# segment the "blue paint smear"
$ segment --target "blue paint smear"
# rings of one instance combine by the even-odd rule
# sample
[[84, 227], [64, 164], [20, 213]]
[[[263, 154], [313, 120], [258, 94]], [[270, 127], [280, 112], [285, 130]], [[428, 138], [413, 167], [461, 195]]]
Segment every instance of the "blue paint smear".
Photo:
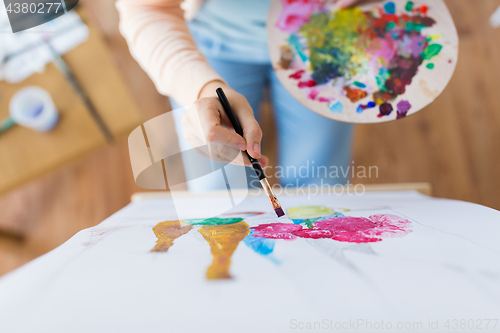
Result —
[[376, 105], [376, 103], [372, 101], [371, 101], [366, 105], [361, 105], [363, 104], [358, 105], [357, 109], [357, 113], [361, 113], [365, 110], [367, 109], [374, 108]]
[[385, 11], [389, 14], [395, 14], [396, 10], [396, 6], [395, 5], [393, 1], [386, 3], [384, 6]]
[[302, 45], [299, 40], [296, 34], [291, 34], [288, 40], [288, 43], [295, 48], [296, 51], [299, 56], [303, 62], [306, 62], [307, 60], [308, 59], [306, 54], [304, 53]]
[[315, 222], [321, 221], [327, 219], [335, 218], [344, 217], [345, 215], [339, 212], [334, 212], [336, 213], [327, 216], [321, 217], [315, 220]]
[[[250, 233], [243, 241], [248, 247], [252, 249], [256, 252], [260, 254], [265, 256], [269, 255], [273, 252], [275, 244], [276, 244], [276, 240], [272, 239], [268, 239], [263, 237], [257, 237], [253, 236], [254, 232], [255, 231], [251, 231]], [[275, 259], [272, 260], [275, 261]]]
[[334, 113], [342, 113], [344, 107], [342, 103], [339, 101], [335, 102], [337, 103], [331, 104], [329, 105], [330, 111]]

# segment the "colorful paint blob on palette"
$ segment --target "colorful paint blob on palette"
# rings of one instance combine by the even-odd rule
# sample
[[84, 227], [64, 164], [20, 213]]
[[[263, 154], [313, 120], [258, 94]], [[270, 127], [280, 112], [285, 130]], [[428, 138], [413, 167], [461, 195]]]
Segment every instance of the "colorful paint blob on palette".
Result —
[[241, 217], [223, 218], [216, 217], [203, 219], [191, 219], [180, 221], [168, 221], [157, 224], [153, 229], [158, 241], [151, 252], [167, 252], [177, 239], [196, 228], [198, 233], [208, 242], [212, 256], [212, 262], [205, 273], [208, 280], [231, 279], [230, 269], [232, 256], [241, 241], [256, 253], [267, 258], [275, 264], [280, 264], [280, 260], [274, 256], [273, 252], [279, 240], [292, 241], [299, 238], [312, 239], [330, 239], [334, 241], [354, 243], [374, 243], [390, 237], [402, 237], [410, 233], [411, 221], [392, 214], [380, 214], [363, 217], [345, 216], [347, 209], [337, 210], [319, 205], [314, 206], [302, 206], [289, 209], [287, 213], [293, 223], [266, 223], [251, 227], [242, 219], [265, 214], [260, 212], [240, 213]]
[[436, 24], [435, 20], [428, 15], [428, 7], [424, 5], [416, 6], [409, 0], [403, 8], [398, 8], [394, 2], [388, 2], [365, 12], [357, 7], [338, 10], [334, 7], [329, 8], [329, 2], [320, 0], [282, 0], [283, 8], [276, 24], [279, 29], [287, 33], [286, 43], [280, 47], [281, 55], [280, 68], [289, 71], [289, 79], [297, 81], [297, 86], [306, 91], [305, 95], [309, 99], [327, 104], [332, 112], [342, 113], [344, 108], [338, 97], [343, 95], [352, 103], [358, 103], [357, 112], [362, 113], [370, 109], [377, 109], [379, 118], [395, 115], [396, 120], [405, 117], [411, 108], [410, 102], [401, 98], [422, 66], [431, 71], [436, 66], [431, 60], [440, 54], [443, 46], [437, 42], [441, 36], [426, 34], [426, 30]]

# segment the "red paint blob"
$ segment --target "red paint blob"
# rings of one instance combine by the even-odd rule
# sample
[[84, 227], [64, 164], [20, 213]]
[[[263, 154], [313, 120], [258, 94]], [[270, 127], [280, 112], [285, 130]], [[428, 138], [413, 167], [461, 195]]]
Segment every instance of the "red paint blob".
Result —
[[302, 81], [298, 83], [298, 87], [301, 88], [308, 87], [312, 87], [316, 86], [317, 83], [314, 80], [310, 79], [306, 81]]
[[392, 22], [397, 26], [400, 21], [400, 17], [394, 14], [389, 14], [384, 12], [384, 10], [380, 7], [378, 7], [379, 14], [380, 18], [373, 18], [369, 27], [367, 28], [366, 33], [373, 39], [383, 34], [386, 30], [387, 24]]
[[314, 100], [315, 100], [318, 94], [319, 94], [319, 90], [313, 89], [309, 92], [308, 97], [309, 99]]
[[428, 11], [428, 7], [426, 5], [422, 5], [414, 10], [417, 12], [419, 12], [423, 14], [423, 15], [427, 15]]
[[298, 80], [299, 79], [300, 79], [305, 72], [305, 70], [299, 70], [294, 73], [290, 75], [289, 74], [289, 78]]

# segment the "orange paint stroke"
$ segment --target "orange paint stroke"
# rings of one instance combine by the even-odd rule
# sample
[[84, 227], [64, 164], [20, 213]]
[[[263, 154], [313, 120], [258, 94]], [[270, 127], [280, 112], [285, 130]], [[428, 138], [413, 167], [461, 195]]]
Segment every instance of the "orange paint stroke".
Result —
[[177, 220], [172, 221], [168, 221], [159, 223], [153, 228], [155, 234], [158, 239], [156, 245], [150, 252], [166, 252], [173, 244], [176, 239], [183, 235], [187, 233], [192, 229], [192, 225], [185, 225], [181, 226], [180, 222]]
[[345, 86], [344, 89], [346, 95], [350, 100], [353, 104], [354, 103], [368, 96], [367, 92], [360, 89], [356, 89]]
[[248, 224], [244, 222], [239, 222], [239, 223], [224, 225], [206, 225], [199, 229], [198, 231], [205, 239], [209, 243], [213, 257], [212, 265], [208, 267], [206, 275], [208, 279], [228, 279], [232, 278], [229, 272], [231, 262], [231, 258], [238, 245], [249, 233]]

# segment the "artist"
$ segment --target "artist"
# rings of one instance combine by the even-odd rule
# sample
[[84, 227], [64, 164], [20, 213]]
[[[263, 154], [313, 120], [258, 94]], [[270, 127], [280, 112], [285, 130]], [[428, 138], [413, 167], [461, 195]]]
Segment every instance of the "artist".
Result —
[[[264, 168], [268, 163], [268, 158], [261, 154], [262, 131], [258, 122], [260, 105], [263, 98], [264, 86], [268, 86], [277, 124], [277, 137], [279, 145], [279, 164], [283, 166], [293, 166], [297, 169], [309, 162], [317, 166], [334, 166], [347, 168], [350, 163], [352, 132], [353, 126], [324, 118], [309, 110], [292, 97], [278, 80], [270, 61], [267, 44], [266, 21], [270, 0], [188, 0], [184, 3], [180, 0], [118, 0], [117, 5], [121, 17], [120, 30], [127, 40], [132, 54], [153, 80], [159, 92], [170, 97], [174, 109], [196, 103], [196, 107], [188, 110], [182, 119], [184, 137], [215, 142], [228, 142], [248, 151], [251, 156], [258, 159]], [[214, 90], [219, 87], [223, 88], [244, 130], [244, 138], [233, 132]], [[315, 183], [330, 184], [345, 183], [345, 178], [298, 178], [286, 174], [280, 180], [282, 185], [298, 186]], [[342, 7], [350, 6], [360, 0], [337, 0]], [[194, 166], [184, 161], [186, 173]], [[214, 189], [215, 185], [206, 183], [206, 190]], [[227, 172], [236, 167], [231, 165], [225, 168]], [[308, 0], [294, 0], [300, 3]]]

